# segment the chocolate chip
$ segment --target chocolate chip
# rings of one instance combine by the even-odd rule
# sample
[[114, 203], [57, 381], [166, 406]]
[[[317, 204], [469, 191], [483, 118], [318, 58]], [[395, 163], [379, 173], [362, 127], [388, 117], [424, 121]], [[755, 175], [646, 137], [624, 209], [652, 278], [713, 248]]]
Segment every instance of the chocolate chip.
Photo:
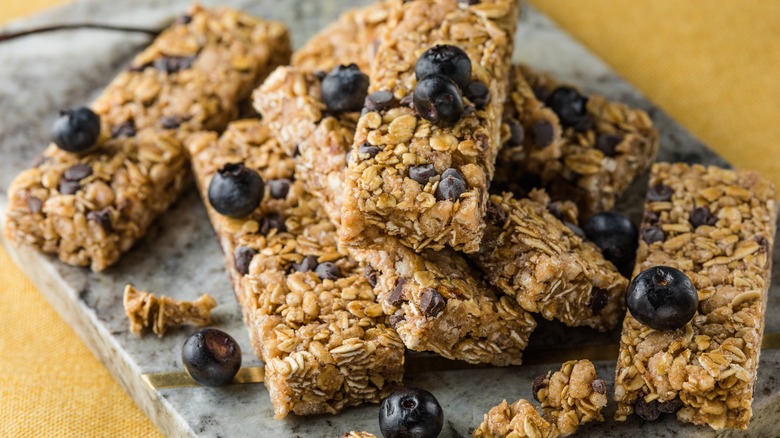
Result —
[[539, 391], [547, 387], [548, 383], [547, 379], [547, 375], [542, 374], [536, 377], [532, 384], [532, 393], [534, 398], [537, 402], [541, 402], [538, 396]]
[[583, 230], [577, 225], [568, 221], [563, 221], [563, 224], [567, 227], [577, 236], [584, 240], [586, 239], [586, 236]]
[[459, 171], [453, 168], [448, 168], [443, 174], [436, 191], [436, 198], [440, 201], [448, 200], [454, 202], [458, 200], [467, 187], [464, 177]]
[[292, 263], [292, 269], [297, 272], [305, 272], [314, 271], [318, 265], [318, 260], [316, 256], [310, 255], [306, 255], [300, 263]]
[[588, 304], [594, 316], [600, 314], [603, 309], [607, 306], [609, 299], [609, 294], [606, 290], [599, 288], [594, 287], [591, 292], [591, 297]]
[[532, 140], [537, 147], [547, 147], [553, 143], [555, 133], [553, 125], [545, 119], [535, 121], [531, 127]]
[[399, 312], [395, 314], [394, 314], [389, 317], [389, 321], [388, 321], [391, 327], [395, 329], [399, 323], [405, 320], [405, 317], [403, 313]]
[[399, 105], [407, 107], [414, 108], [413, 99], [413, 92], [411, 92], [405, 96], [400, 100]]
[[249, 267], [253, 258], [257, 253], [255, 249], [248, 247], [244, 246], [240, 246], [235, 249], [234, 254], [234, 260], [235, 268], [239, 274], [246, 275], [249, 271]]
[[465, 96], [473, 103], [477, 110], [481, 110], [485, 108], [491, 99], [490, 91], [486, 84], [480, 81], [472, 81], [467, 86], [465, 92]]
[[655, 212], [649, 211], [645, 211], [643, 218], [643, 222], [650, 225], [656, 225], [659, 223], [660, 219], [659, 215]]
[[378, 281], [378, 273], [370, 264], [366, 264], [364, 272], [364, 277], [365, 277], [372, 288], [376, 286]]
[[655, 226], [651, 226], [642, 230], [642, 238], [647, 244], [651, 244], [655, 242], [659, 242], [665, 240], [665, 234], [659, 227]]
[[314, 72], [314, 76], [320, 81], [321, 81], [327, 76], [327, 72], [323, 70], [318, 70]]
[[551, 214], [557, 218], [557, 219], [562, 220], [564, 219], [564, 215], [562, 209], [561, 211], [560, 202], [555, 201], [557, 202], [551, 202], [551, 203], [547, 205], [547, 209]]
[[81, 186], [80, 186], [79, 182], [73, 181], [69, 181], [63, 178], [59, 183], [58, 188], [59, 192], [64, 195], [71, 195], [77, 193]]
[[291, 180], [287, 179], [276, 179], [272, 180], [269, 180], [267, 184], [269, 188], [269, 192], [272, 198], [277, 199], [285, 199], [289, 192], [292, 182]]
[[762, 236], [757, 236], [756, 235], [755, 240], [762, 248], [765, 253], [769, 250], [769, 243], [766, 237]]
[[41, 211], [42, 209], [42, 201], [38, 198], [34, 196], [29, 196], [27, 199], [27, 206], [31, 213], [37, 213]]
[[507, 214], [503, 208], [499, 205], [493, 202], [488, 202], [486, 212], [486, 219], [491, 223], [501, 226], [506, 222]]
[[81, 163], [72, 166], [64, 171], [63, 178], [68, 181], [77, 182], [89, 176], [93, 173], [93, 169], [88, 165]]
[[420, 184], [424, 185], [436, 174], [435, 169], [433, 164], [421, 164], [423, 165], [413, 166], [409, 168], [409, 177]]
[[682, 408], [684, 404], [679, 398], [676, 398], [668, 401], [657, 403], [657, 408], [661, 413], [670, 414], [674, 414]]
[[523, 144], [525, 136], [524, 128], [518, 121], [514, 120], [509, 120], [507, 123], [510, 129], [510, 137], [507, 143], [512, 146], [518, 146]]
[[634, 407], [635, 412], [638, 416], [646, 421], [654, 421], [659, 418], [661, 413], [658, 408], [658, 405], [656, 399], [648, 403], [644, 401], [644, 397], [639, 396], [636, 401]]
[[424, 314], [427, 316], [432, 317], [437, 315], [445, 308], [446, 304], [444, 297], [435, 289], [431, 288], [427, 288], [423, 293], [421, 297], [421, 301], [420, 305]]
[[[369, 158], [373, 158], [382, 150], [378, 146], [374, 146], [367, 142], [365, 142], [360, 145], [358, 150], [359, 154], [364, 155], [368, 155]], [[411, 169], [410, 172], [411, 175]]]
[[549, 95], [551, 91], [546, 88], [542, 86], [532, 86], [532, 90], [534, 94], [537, 99], [544, 102], [547, 98]]
[[162, 117], [160, 121], [162, 128], [167, 129], [177, 129], [182, 123], [184, 121], [182, 117], [178, 116], [166, 116]]
[[651, 202], [661, 202], [670, 201], [672, 197], [673, 192], [672, 188], [663, 184], [657, 184], [657, 185], [650, 187], [647, 193], [647, 200]]
[[603, 394], [607, 393], [606, 392], [606, 385], [603, 379], [597, 379], [593, 381], [591, 385], [593, 389], [596, 393]]
[[298, 144], [296, 144], [293, 151], [293, 156], [294, 158], [299, 156], [301, 155], [300, 148]]
[[614, 157], [616, 153], [616, 147], [619, 145], [623, 138], [623, 136], [619, 134], [600, 134], [597, 138], [595, 144], [596, 149], [600, 150], [605, 156], [610, 157]]
[[167, 74], [173, 73], [190, 68], [197, 56], [191, 55], [193, 56], [177, 57], [170, 57], [166, 56], [156, 59], [152, 64], [155, 69], [165, 72]]
[[103, 230], [108, 233], [113, 231], [113, 226], [112, 224], [110, 211], [107, 207], [103, 209], [89, 212], [86, 217], [88, 221], [93, 221], [100, 225]]
[[712, 226], [717, 222], [717, 218], [712, 214], [707, 206], [701, 206], [703, 207], [698, 207], [693, 210], [690, 215], [690, 223], [696, 228], [703, 225], [707, 225]]
[[323, 262], [318, 265], [315, 269], [315, 273], [322, 279], [336, 280], [343, 277], [343, 276], [338, 266], [331, 262]]
[[111, 131], [112, 138], [123, 137], [134, 137], [137, 132], [133, 121], [128, 121], [115, 126], [114, 126]]
[[286, 230], [285, 222], [283, 217], [277, 213], [272, 213], [262, 218], [259, 230], [261, 234], [266, 235], [273, 229], [275, 229], [279, 232], [285, 232]]
[[468, 6], [475, 5], [479, 4], [481, 0], [458, 0], [458, 3], [462, 5]]
[[392, 292], [389, 295], [387, 300], [390, 305], [398, 307], [404, 300], [403, 287], [406, 281], [402, 276], [397, 281], [396, 285]]
[[393, 94], [389, 91], [385, 90], [379, 90], [381, 91], [376, 91], [366, 96], [364, 103], [364, 107], [370, 111], [380, 111], [392, 107], [394, 103], [394, 98]]

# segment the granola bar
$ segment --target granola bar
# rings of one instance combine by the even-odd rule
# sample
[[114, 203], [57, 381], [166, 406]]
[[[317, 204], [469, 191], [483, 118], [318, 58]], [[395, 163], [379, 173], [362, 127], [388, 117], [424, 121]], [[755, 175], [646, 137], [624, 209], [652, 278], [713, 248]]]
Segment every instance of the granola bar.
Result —
[[570, 326], [588, 326], [604, 331], [616, 328], [625, 310], [625, 292], [628, 282], [602, 254], [594, 244], [581, 238], [547, 209], [551, 201], [542, 190], [533, 190], [529, 198], [517, 199], [510, 193], [490, 196], [486, 221], [488, 225], [479, 253], [469, 255], [483, 271], [488, 281], [516, 300], [527, 311], [539, 313], [546, 319], [556, 319]]
[[10, 185], [5, 232], [11, 242], [29, 245], [43, 252], [55, 254], [65, 263], [89, 267], [97, 272], [115, 263], [146, 231], [154, 219], [165, 211], [178, 197], [188, 179], [187, 154], [180, 141], [193, 131], [204, 129], [223, 129], [229, 119], [235, 116], [240, 102], [269, 70], [289, 57], [289, 40], [283, 25], [258, 20], [229, 9], [207, 10], [195, 6], [188, 16], [161, 34], [150, 47], [136, 57], [130, 70], [122, 73], [114, 80], [92, 106], [101, 119], [101, 137], [93, 151], [79, 155], [62, 151], [52, 144], [43, 153], [36, 166], [21, 173]]
[[[472, 5], [454, 0], [419, 0], [396, 5], [399, 9], [397, 20], [381, 38], [370, 76], [370, 92], [389, 91], [396, 100], [389, 105], [367, 107], [358, 123], [353, 150], [366, 143], [379, 148], [380, 153], [368, 157], [352, 154], [348, 164], [340, 236], [342, 242], [354, 247], [382, 246], [389, 236], [394, 236], [417, 251], [427, 248], [440, 249], [447, 245], [465, 252], [473, 252], [478, 249], [483, 232], [488, 183], [493, 177], [494, 163], [500, 144], [500, 123], [519, 2], [512, 0], [485, 1]], [[491, 100], [482, 108], [465, 115], [452, 127], [439, 127], [424, 119], [408, 106], [399, 104], [407, 101], [415, 85], [414, 65], [420, 55], [435, 44], [451, 44], [461, 47], [471, 58], [473, 79], [487, 85]], [[435, 194], [441, 173], [452, 168], [461, 174], [467, 187], [454, 202], [446, 198], [438, 201]], [[425, 185], [409, 177], [410, 167], [432, 163], [436, 173]]]
[[678, 330], [661, 331], [642, 325], [628, 312], [624, 320], [616, 373], [615, 396], [618, 406], [615, 418], [621, 422], [634, 412], [646, 420], [654, 420], [662, 413], [676, 413], [679, 421], [710, 425], [713, 429], [730, 428], [746, 429], [752, 414], [751, 406], [760, 350], [776, 223], [775, 192], [773, 185], [755, 173], [676, 163], [658, 163], [652, 167], [635, 273], [660, 265], [677, 268], [688, 276], [698, 291], [699, 301], [698, 311], [690, 322]]
[[[367, 271], [373, 280], [379, 301], [407, 347], [416, 350], [434, 351], [447, 358], [464, 360], [473, 363], [491, 363], [495, 365], [519, 364], [530, 333], [536, 327], [533, 318], [513, 301], [489, 287], [461, 255], [449, 250], [439, 252], [428, 250], [416, 253], [390, 236], [381, 249], [349, 249], [354, 257], [368, 264]], [[325, 210], [338, 225], [345, 169], [345, 157], [351, 146], [356, 113], [321, 118], [324, 107], [320, 97], [320, 84], [315, 74], [294, 68], [282, 67], [273, 73], [255, 95], [255, 104], [270, 127], [298, 126], [286, 140], [298, 145], [299, 154], [296, 158], [296, 174], [309, 191], [322, 200]], [[269, 117], [265, 109], [272, 106], [283, 109]], [[369, 155], [362, 148], [352, 154]]]
[[308, 194], [300, 181], [293, 179], [292, 160], [262, 122], [249, 120], [233, 123], [219, 141], [214, 134], [202, 134], [189, 143], [196, 179], [205, 200], [212, 175], [226, 163], [241, 163], [256, 171], [268, 182], [264, 200], [247, 218], [233, 219], [220, 215], [207, 202], [207, 211], [222, 245], [229, 273], [244, 314], [255, 351], [265, 362], [265, 383], [272, 400], [277, 418], [282, 418], [290, 412], [300, 415], [335, 413], [346, 407], [368, 402], [379, 402], [403, 376], [404, 346], [394, 330], [390, 328], [369, 282], [357, 262], [337, 247], [337, 231], [315, 198]]
[[564, 362], [560, 371], [541, 376], [534, 383], [534, 396], [542, 403], [543, 415], [539, 412], [531, 402], [521, 399], [510, 406], [505, 400], [486, 414], [483, 421], [473, 434], [474, 438], [525, 438], [553, 438], [573, 435], [580, 425], [595, 421], [603, 421], [601, 411], [607, 402], [605, 382], [596, 375], [595, 366], [588, 360]]
[[213, 297], [205, 293], [195, 301], [183, 301], [164, 296], [158, 297], [151, 293], [138, 290], [129, 283], [124, 289], [123, 303], [126, 315], [130, 321], [130, 331], [135, 334], [140, 334], [144, 328], [151, 327], [154, 334], [162, 337], [169, 327], [185, 324], [190, 324], [202, 327], [209, 324], [211, 311], [217, 304]]
[[340, 65], [356, 64], [364, 72], [370, 71], [371, 62], [376, 54], [376, 45], [381, 34], [385, 31], [392, 14], [391, 1], [380, 1], [365, 7], [346, 10], [338, 19], [309, 40], [305, 46], [296, 51], [293, 55], [291, 64], [296, 67], [316, 72], [327, 72]]
[[564, 199], [576, 202], [583, 217], [612, 209], [616, 199], [638, 175], [645, 171], [654, 160], [658, 149], [659, 136], [646, 112], [598, 95], [589, 96], [586, 105], [587, 116], [576, 125], [563, 127], [557, 115], [542, 102], [560, 85], [548, 74], [537, 72], [524, 65], [512, 66], [510, 77], [510, 91], [505, 110], [504, 146], [496, 162], [495, 189], [511, 191], [521, 196], [534, 187], [544, 187], [554, 200]]

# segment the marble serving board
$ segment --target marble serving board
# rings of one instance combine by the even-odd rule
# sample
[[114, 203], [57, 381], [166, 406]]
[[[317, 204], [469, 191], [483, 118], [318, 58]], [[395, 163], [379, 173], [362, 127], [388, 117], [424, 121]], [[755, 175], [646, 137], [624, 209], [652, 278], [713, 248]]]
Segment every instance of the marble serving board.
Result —
[[[145, 373], [181, 372], [180, 347], [193, 328], [169, 331], [163, 339], [150, 335], [138, 337], [130, 333], [122, 307], [122, 290], [126, 283], [177, 298], [191, 299], [206, 291], [218, 299], [214, 325], [232, 334], [244, 349], [243, 362], [248, 368], [262, 365], [252, 352], [228, 278], [223, 270], [222, 255], [195, 189], [191, 189], [116, 266], [98, 274], [61, 264], [53, 258], [6, 245], [15, 260], [162, 432], [170, 436], [232, 437], [237, 436], [279, 437], [292, 436], [334, 437], [351, 430], [364, 430], [379, 434], [376, 405], [354, 408], [335, 416], [291, 417], [274, 421], [269, 396], [262, 384], [237, 384], [224, 388], [186, 387], [155, 389], [144, 382]], [[82, 30], [37, 35], [0, 44], [0, 207], [5, 205], [8, 183], [46, 146], [49, 129], [59, 109], [90, 102], [150, 39], [144, 35]], [[463, 369], [460, 363], [410, 356], [406, 382], [432, 390], [445, 410], [443, 437], [467, 437], [488, 409], [503, 399], [531, 398], [531, 381], [539, 374], [558, 367], [570, 347], [582, 354], [582, 346], [616, 344], [617, 333], [603, 335], [587, 330], [566, 329], [554, 323], [541, 322], [525, 356], [529, 364], [513, 368]], [[697, 162], [727, 166], [724, 161], [648, 101], [578, 43], [535, 10], [525, 6], [518, 34], [515, 58], [555, 74], [559, 79], [648, 110], [662, 134], [660, 160]], [[78, 2], [8, 26], [7, 31], [38, 25], [86, 21], [157, 28], [186, 10], [190, 0], [136, 0], [129, 2], [95, 0]], [[305, 0], [225, 0], [218, 2], [288, 24], [297, 48], [345, 9], [369, 1]], [[720, 434], [746, 437], [776, 435], [775, 421], [780, 411], [780, 387], [774, 375], [780, 370], [780, 350], [763, 351], [750, 432]], [[621, 424], [610, 420], [615, 404], [609, 404], [606, 424], [583, 428], [580, 436], [714, 436], [708, 428], [677, 424], [672, 417], [648, 425], [635, 419]], [[766, 325], [767, 333], [780, 332], [780, 273], [775, 269]], [[639, 180], [620, 202], [619, 209], [638, 219], [646, 180]], [[599, 374], [612, 384], [614, 360], [597, 361]], [[596, 347], [596, 358], [609, 358], [610, 349]]]

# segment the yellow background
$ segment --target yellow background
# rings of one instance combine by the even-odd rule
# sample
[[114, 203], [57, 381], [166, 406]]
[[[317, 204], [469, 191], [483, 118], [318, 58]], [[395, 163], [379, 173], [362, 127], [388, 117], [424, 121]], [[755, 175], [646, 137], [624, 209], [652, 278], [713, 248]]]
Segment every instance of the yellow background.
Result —
[[[691, 0], [650, 0], [628, 1], [587, 0], [532, 0], [533, 4], [545, 12], [670, 114], [736, 166], [760, 171], [780, 185], [780, 97], [780, 1]], [[0, 436], [146, 436], [158, 434], [156, 429], [40, 294], [12, 263], [4, 250], [0, 250], [0, 361]], [[4, 0], [0, 9], [0, 24], [52, 5], [63, 4], [63, 0]]]

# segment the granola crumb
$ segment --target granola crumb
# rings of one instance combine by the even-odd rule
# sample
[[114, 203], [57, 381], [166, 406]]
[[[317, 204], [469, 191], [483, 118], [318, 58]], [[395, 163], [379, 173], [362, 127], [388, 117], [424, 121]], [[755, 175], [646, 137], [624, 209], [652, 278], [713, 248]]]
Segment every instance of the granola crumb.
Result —
[[158, 297], [151, 293], [137, 290], [132, 284], [127, 284], [124, 291], [124, 304], [125, 312], [130, 321], [130, 331], [139, 336], [143, 329], [149, 327], [161, 338], [169, 327], [190, 324], [201, 327], [210, 324], [210, 312], [217, 304], [214, 298], [207, 294], [203, 295], [195, 301], [181, 301], [165, 296]]

